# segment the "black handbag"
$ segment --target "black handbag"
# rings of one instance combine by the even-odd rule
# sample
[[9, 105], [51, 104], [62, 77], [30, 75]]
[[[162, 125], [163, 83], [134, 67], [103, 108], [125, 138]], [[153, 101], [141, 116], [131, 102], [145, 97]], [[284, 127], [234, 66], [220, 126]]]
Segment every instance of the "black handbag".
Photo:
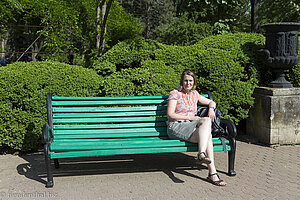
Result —
[[[221, 118], [221, 112], [216, 108], [214, 109], [215, 113], [215, 117], [216, 117], [213, 123], [212, 124], [211, 132], [213, 137], [217, 137], [216, 136], [222, 137], [226, 136], [226, 132], [223, 127], [220, 126]], [[208, 112], [210, 108], [207, 106], [200, 106], [197, 108], [197, 112], [196, 116], [202, 117], [206, 117], [208, 116]]]

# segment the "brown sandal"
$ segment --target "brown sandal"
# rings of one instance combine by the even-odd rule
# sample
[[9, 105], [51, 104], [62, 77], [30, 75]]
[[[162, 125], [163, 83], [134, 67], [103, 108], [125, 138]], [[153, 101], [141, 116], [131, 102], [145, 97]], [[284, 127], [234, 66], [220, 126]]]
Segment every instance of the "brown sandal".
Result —
[[[197, 154], [197, 157], [199, 164], [205, 163], [203, 164], [210, 164], [211, 162], [211, 160], [206, 156], [205, 152], [201, 152]], [[202, 159], [200, 155], [203, 154], [204, 156]]]
[[[207, 178], [208, 181], [213, 184], [217, 186], [225, 186], [228, 184], [221, 179], [220, 178], [218, 174], [219, 173], [215, 173], [213, 174], [209, 174]], [[218, 181], [214, 181], [210, 178], [213, 176], [216, 175], [217, 176], [219, 180]], [[226, 184], [221, 184], [222, 182]]]

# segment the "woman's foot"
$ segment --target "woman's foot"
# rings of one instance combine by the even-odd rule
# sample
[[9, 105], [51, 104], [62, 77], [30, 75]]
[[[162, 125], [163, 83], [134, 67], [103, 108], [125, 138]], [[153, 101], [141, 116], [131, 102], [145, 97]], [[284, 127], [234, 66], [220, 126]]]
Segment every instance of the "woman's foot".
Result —
[[205, 163], [203, 164], [210, 164], [211, 162], [211, 160], [206, 156], [205, 152], [201, 152], [197, 154], [197, 157], [199, 164]]
[[215, 173], [213, 174], [209, 174], [207, 178], [208, 181], [215, 185], [220, 186], [225, 186], [228, 184], [221, 179], [220, 178], [218, 174], [219, 173]]

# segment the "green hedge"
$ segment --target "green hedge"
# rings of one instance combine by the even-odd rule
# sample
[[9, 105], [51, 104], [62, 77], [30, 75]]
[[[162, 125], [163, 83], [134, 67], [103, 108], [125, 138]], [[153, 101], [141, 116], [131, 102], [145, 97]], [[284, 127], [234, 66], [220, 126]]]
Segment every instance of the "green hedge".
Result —
[[19, 62], [0, 68], [0, 147], [9, 147], [18, 150], [28, 151], [37, 149], [41, 144], [42, 125], [46, 123], [46, 94], [49, 92], [55, 95], [80, 96], [94, 96], [98, 95], [100, 83], [99, 76], [92, 70], [77, 66], [72, 66], [56, 62], [33, 62], [27, 63]]
[[237, 34], [230, 34], [205, 38], [194, 45], [184, 47], [180, 46], [165, 45], [158, 42], [140, 38], [133, 40], [129, 40], [122, 42], [115, 46], [91, 66], [101, 75], [105, 77], [101, 87], [102, 95], [107, 96], [140, 95], [168, 95], [171, 90], [178, 87], [181, 72], [187, 68], [195, 69], [199, 80], [198, 86], [198, 90], [204, 93], [208, 90], [212, 91], [216, 101], [225, 118], [231, 119], [236, 123], [248, 116], [248, 112], [254, 101], [252, 94], [260, 79], [258, 71], [260, 67], [255, 55], [257, 50], [263, 48], [264, 40], [264, 36], [257, 34], [252, 34], [241, 33]]
[[[270, 77], [268, 69], [258, 60], [256, 53], [258, 49], [264, 48], [264, 36], [257, 34], [238, 33], [240, 34], [230, 34], [208, 37], [191, 46], [179, 46], [165, 45], [155, 41], [138, 38], [120, 42], [91, 65], [91, 69], [54, 62], [33, 62], [27, 63], [19, 62], [0, 68], [0, 147], [8, 147], [18, 150], [28, 151], [37, 149], [41, 144], [41, 137], [42, 127], [46, 120], [46, 93], [50, 92], [54, 95], [77, 96], [114, 96], [143, 95], [168, 95], [170, 91], [178, 87], [181, 73], [186, 68], [195, 69], [198, 80], [198, 90], [204, 93], [208, 90], [212, 91], [215, 100], [224, 117], [232, 120], [236, 123], [248, 116], [248, 112], [254, 102], [252, 95], [255, 87], [266, 83]], [[289, 76], [295, 86], [300, 86], [300, 63], [291, 70]]]

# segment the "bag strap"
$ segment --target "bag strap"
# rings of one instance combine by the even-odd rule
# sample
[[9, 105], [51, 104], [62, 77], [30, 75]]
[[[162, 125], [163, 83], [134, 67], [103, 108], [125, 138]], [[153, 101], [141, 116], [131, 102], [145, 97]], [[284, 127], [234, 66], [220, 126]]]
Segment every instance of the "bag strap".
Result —
[[228, 152], [227, 151], [225, 139], [224, 137], [219, 137], [219, 138], [221, 141], [223, 148], [224, 153]]

